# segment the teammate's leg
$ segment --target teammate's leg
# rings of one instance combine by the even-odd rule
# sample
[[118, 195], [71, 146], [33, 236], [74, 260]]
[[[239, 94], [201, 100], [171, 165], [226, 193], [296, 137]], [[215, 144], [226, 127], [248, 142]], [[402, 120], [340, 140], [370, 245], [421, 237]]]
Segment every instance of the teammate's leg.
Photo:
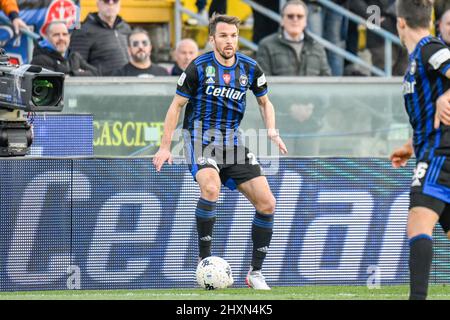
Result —
[[203, 168], [196, 173], [196, 181], [198, 182], [201, 192], [201, 196], [197, 204], [196, 211], [196, 220], [198, 236], [199, 252], [199, 258], [202, 259], [211, 255], [212, 236], [214, 224], [216, 220], [216, 203], [219, 197], [221, 184], [219, 175], [216, 169], [210, 168]]
[[246, 280], [248, 285], [255, 289], [266, 290], [270, 290], [270, 288], [266, 283], [261, 271], [262, 266], [272, 239], [273, 229], [273, 220], [275, 209], [276, 201], [271, 191], [266, 178], [263, 176], [259, 176], [243, 183], [238, 186], [238, 190], [253, 204], [256, 210], [252, 225], [252, 238], [253, 246], [251, 267]]
[[429, 277], [433, 254], [433, 244], [432, 233], [435, 225], [439, 219], [439, 215], [433, 210], [423, 207], [414, 207], [409, 210], [407, 229], [407, 235], [409, 240], [410, 248], [409, 266], [410, 272], [410, 300], [422, 300], [427, 298], [428, 286]]

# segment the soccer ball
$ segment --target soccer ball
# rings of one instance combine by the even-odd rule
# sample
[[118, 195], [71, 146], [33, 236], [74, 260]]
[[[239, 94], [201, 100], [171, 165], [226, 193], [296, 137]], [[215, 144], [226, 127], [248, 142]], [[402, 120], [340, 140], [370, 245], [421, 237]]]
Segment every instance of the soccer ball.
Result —
[[219, 257], [215, 256], [210, 256], [200, 261], [197, 267], [196, 272], [197, 283], [203, 288], [207, 290], [223, 289], [232, 285], [234, 281], [231, 269], [228, 263], [223, 259]]

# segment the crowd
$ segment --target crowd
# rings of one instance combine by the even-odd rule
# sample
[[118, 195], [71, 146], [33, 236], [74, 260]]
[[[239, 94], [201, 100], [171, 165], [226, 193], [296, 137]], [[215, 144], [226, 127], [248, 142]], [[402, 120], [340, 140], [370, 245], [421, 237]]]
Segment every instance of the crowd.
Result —
[[[146, 30], [139, 28], [134, 29], [119, 16], [121, 0], [96, 0], [98, 12], [89, 14], [78, 30], [69, 30], [63, 21], [53, 21], [46, 29], [45, 39], [36, 44], [31, 63], [73, 76], [134, 76], [143, 77], [180, 75], [187, 66], [199, 53], [199, 48], [193, 39], [184, 39], [176, 45], [173, 55], [173, 67], [161, 66], [152, 61], [152, 42]], [[267, 75], [288, 76], [323, 76], [370, 75], [369, 70], [364, 70], [325, 48], [311, 37], [307, 30], [358, 56], [359, 46], [358, 25], [341, 15], [324, 7], [315, 0], [289, 0], [281, 9], [279, 0], [256, 0], [257, 3], [273, 11], [280, 13], [282, 19], [280, 24], [253, 10], [253, 40], [260, 47], [254, 56]], [[366, 9], [373, 4], [381, 8], [380, 17], [381, 27], [396, 35], [395, 0], [332, 0], [337, 4], [368, 20], [372, 13]], [[450, 44], [450, 5], [447, 1], [435, 0], [435, 10], [436, 32], [445, 43]], [[370, 54], [369, 63], [381, 69], [385, 69], [384, 39], [373, 32], [367, 31], [366, 47]], [[394, 44], [392, 52], [392, 75], [403, 75], [407, 66], [407, 54], [404, 48]], [[18, 16], [18, 7], [14, 0], [1, 0], [0, 5], [11, 20], [16, 32], [26, 25]], [[227, 8], [227, 0], [213, 0], [206, 13], [206, 0], [196, 0], [198, 14], [226, 13]]]

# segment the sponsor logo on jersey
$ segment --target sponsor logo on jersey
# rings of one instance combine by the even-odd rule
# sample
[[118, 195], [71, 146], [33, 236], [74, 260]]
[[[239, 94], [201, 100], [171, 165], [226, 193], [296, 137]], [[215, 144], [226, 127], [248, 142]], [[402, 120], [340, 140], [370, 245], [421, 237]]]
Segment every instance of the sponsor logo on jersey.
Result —
[[215, 84], [215, 80], [211, 77], [210, 77], [206, 80], [206, 84]]
[[240, 91], [233, 88], [221, 87], [217, 87], [217, 88], [211, 85], [207, 87], [205, 92], [207, 95], [211, 95], [217, 97], [223, 97], [238, 101], [240, 101], [243, 97], [245, 93]]
[[409, 82], [410, 81], [405, 81], [403, 84], [403, 93], [404, 95], [411, 94], [415, 93], [415, 86], [416, 82], [415, 81]]

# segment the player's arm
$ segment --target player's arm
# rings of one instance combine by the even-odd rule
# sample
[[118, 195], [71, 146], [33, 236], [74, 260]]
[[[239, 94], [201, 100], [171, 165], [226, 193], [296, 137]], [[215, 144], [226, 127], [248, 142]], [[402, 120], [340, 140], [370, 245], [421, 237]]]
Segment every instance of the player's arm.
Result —
[[278, 146], [282, 154], [287, 154], [288, 151], [277, 130], [275, 124], [275, 113], [273, 105], [266, 94], [257, 98], [257, 100], [263, 120], [267, 129], [267, 133], [269, 138]]
[[390, 155], [390, 159], [393, 167], [396, 168], [402, 167], [406, 166], [407, 162], [412, 156], [414, 152], [413, 146], [412, 143], [412, 139], [409, 139], [404, 145], [394, 150], [392, 154]]
[[157, 171], [159, 172], [166, 160], [170, 164], [172, 164], [172, 157], [170, 151], [171, 143], [173, 134], [177, 125], [182, 108], [187, 104], [188, 98], [176, 94], [167, 112], [164, 124], [164, 130], [159, 150], [155, 155], [153, 159], [153, 163]]
[[[450, 50], [442, 43], [433, 42], [425, 46], [422, 50], [422, 60], [428, 62], [427, 66], [428, 72], [437, 72], [449, 79], [450, 79]], [[444, 94], [440, 96], [436, 102], [436, 111], [435, 113], [434, 126], [437, 130], [442, 122], [445, 125], [450, 125], [450, 89], [444, 93]]]

